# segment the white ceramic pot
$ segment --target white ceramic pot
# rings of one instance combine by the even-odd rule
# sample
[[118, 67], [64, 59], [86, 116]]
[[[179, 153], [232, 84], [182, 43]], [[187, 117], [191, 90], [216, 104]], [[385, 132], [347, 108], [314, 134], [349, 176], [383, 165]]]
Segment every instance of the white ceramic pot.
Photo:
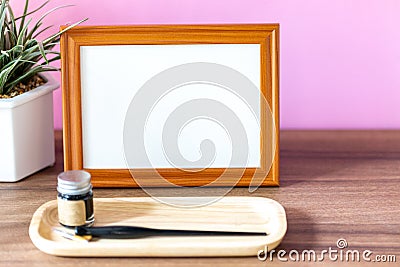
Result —
[[50, 75], [44, 74], [40, 75], [48, 81], [43, 85], [23, 94], [10, 99], [0, 99], [0, 182], [14, 182], [24, 178], [46, 167], [53, 165], [55, 161], [53, 114], [53, 90], [57, 89], [59, 85]]

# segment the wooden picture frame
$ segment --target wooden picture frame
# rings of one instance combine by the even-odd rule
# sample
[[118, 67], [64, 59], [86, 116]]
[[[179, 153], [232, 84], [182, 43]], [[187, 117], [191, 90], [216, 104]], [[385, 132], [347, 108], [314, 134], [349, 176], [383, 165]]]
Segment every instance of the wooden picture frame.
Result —
[[[157, 25], [135, 26], [79, 26], [69, 30], [61, 36], [62, 85], [63, 115], [64, 170], [70, 170], [85, 169], [92, 174], [92, 182], [95, 187], [138, 187], [130, 172], [127, 168], [112, 168], [106, 167], [87, 168], [84, 164], [84, 155], [82, 131], [86, 123], [82, 116], [82, 108], [88, 103], [83, 103], [82, 93], [81, 52], [82, 47], [108, 46], [159, 45], [228, 44], [259, 44], [260, 60], [260, 94], [266, 101], [272, 114], [272, 120], [267, 118], [266, 112], [261, 112], [260, 155], [260, 166], [256, 168], [230, 168], [229, 173], [234, 180], [238, 174], [240, 178], [235, 186], [249, 186], [252, 179], [262, 180], [259, 184], [263, 186], [279, 186], [279, 71], [278, 67], [279, 57], [279, 24], [249, 24], [247, 25]], [[213, 183], [218, 177], [226, 168], [209, 168], [196, 172], [186, 172], [179, 169], [163, 168], [157, 168], [157, 172], [170, 183], [180, 186], [203, 186], [211, 183], [215, 186], [224, 186], [231, 185], [226, 181]], [[152, 176], [154, 170], [142, 169], [134, 173], [146, 179], [145, 186], [160, 186], [159, 180]], [[261, 111], [267, 108], [261, 102]], [[272, 144], [276, 144], [275, 149], [271, 149]], [[275, 128], [274, 132], [266, 129]], [[272, 161], [270, 166], [265, 162]]]

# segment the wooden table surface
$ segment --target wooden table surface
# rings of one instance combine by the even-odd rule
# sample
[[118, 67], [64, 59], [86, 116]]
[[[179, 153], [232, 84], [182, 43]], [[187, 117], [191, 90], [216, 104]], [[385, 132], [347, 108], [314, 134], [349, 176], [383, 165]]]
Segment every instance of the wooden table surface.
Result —
[[[288, 253], [292, 250], [314, 250], [318, 253], [328, 248], [337, 249], [336, 243], [339, 238], [347, 239], [348, 249], [361, 251], [372, 250], [371, 259], [378, 255], [395, 255], [397, 263], [376, 263], [377, 266], [398, 266], [400, 259], [400, 131], [282, 131], [281, 136], [281, 186], [273, 188], [260, 188], [250, 195], [247, 188], [236, 188], [227, 195], [234, 196], [259, 196], [271, 198], [280, 202], [286, 208], [288, 223], [288, 232], [277, 250], [282, 249]], [[0, 266], [73, 266], [143, 266], [251, 266], [300, 265], [294, 261], [283, 262], [276, 258], [272, 260], [260, 261], [255, 257], [227, 258], [68, 258], [51, 256], [41, 252], [33, 245], [28, 235], [28, 227], [34, 211], [45, 202], [56, 198], [56, 178], [63, 168], [61, 133], [56, 132], [56, 165], [16, 183], [0, 183]], [[130, 197], [147, 196], [141, 189], [99, 189], [95, 188], [95, 197]], [[316, 265], [327, 264], [337, 266], [366, 264], [362, 261], [356, 264], [330, 260], [326, 255], [324, 262], [302, 262], [301, 265]], [[172, 196], [177, 192], [173, 189], [165, 189], [165, 194]]]

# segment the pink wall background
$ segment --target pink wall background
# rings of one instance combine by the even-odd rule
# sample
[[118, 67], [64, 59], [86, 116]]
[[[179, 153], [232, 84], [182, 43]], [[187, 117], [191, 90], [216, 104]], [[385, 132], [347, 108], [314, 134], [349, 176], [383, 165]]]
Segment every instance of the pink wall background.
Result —
[[[48, 7], [71, 3], [77, 6], [61, 10], [50, 16], [44, 23], [55, 25], [54, 31], [62, 24], [73, 22], [86, 17], [90, 19], [85, 25], [142, 24], [177, 24], [190, 23], [194, 24], [215, 23], [280, 23], [281, 27], [280, 67], [281, 127], [285, 129], [298, 128], [358, 129], [379, 128], [400, 128], [400, 1], [396, 0], [115, 0], [108, 3], [94, 0], [53, 0]], [[55, 128], [62, 128], [61, 111], [61, 91], [57, 90], [54, 95]], [[15, 10], [22, 10], [23, 0], [10, 0]], [[32, 8], [37, 6], [45, 0], [31, 0]], [[54, 73], [55, 78], [60, 79], [60, 73]]]

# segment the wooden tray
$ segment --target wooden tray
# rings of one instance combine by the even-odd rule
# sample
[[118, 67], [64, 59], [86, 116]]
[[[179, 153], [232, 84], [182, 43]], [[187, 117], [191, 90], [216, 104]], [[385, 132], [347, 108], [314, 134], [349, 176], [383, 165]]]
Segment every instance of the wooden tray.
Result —
[[[138, 239], [101, 239], [87, 243], [69, 240], [59, 236], [52, 228], [66, 229], [59, 225], [58, 220], [56, 200], [45, 203], [34, 213], [29, 229], [29, 235], [35, 246], [45, 253], [61, 256], [92, 257], [128, 257], [180, 257], [203, 256], [256, 256], [258, 251], [262, 249], [267, 245], [269, 250], [274, 248], [280, 243], [286, 232], [287, 226], [284, 208], [277, 202], [268, 198], [254, 197], [225, 197], [216, 202], [206, 206], [186, 208], [170, 206], [147, 197], [139, 198], [98, 198], [94, 199], [96, 226], [109, 225], [132, 225], [158, 228], [204, 230], [213, 230], [266, 232], [268, 236], [246, 236], [208, 237], [204, 236], [188, 237], [154, 237]], [[195, 201], [193, 198], [174, 198], [182, 204]]]

